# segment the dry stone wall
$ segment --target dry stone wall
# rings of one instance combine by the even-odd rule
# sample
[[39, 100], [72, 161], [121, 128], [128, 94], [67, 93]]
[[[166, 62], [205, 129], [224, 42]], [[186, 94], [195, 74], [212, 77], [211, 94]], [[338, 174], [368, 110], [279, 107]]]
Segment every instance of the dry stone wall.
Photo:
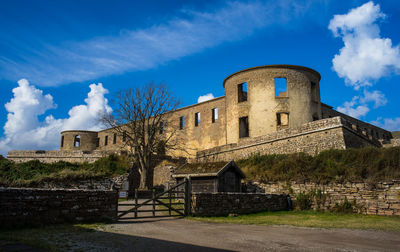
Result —
[[40, 189], [0, 188], [0, 222], [2, 227], [13, 226], [20, 226], [28, 224], [48, 224], [68, 222], [80, 222], [110, 220], [115, 220], [117, 215], [118, 195], [117, 191], [113, 191], [60, 189], [56, 190]]
[[79, 150], [69, 151], [44, 151], [38, 150], [40, 151], [12, 151], [8, 152], [7, 158], [15, 162], [26, 162], [32, 160], [38, 160], [45, 163], [53, 163], [59, 161], [64, 161], [74, 163], [83, 163], [85, 162], [92, 163], [101, 158], [109, 155], [116, 152], [111, 151], [111, 152], [95, 150], [96, 151], [83, 151]]
[[288, 210], [289, 206], [287, 195], [283, 194], [273, 194], [251, 193], [194, 193], [192, 196], [192, 214], [196, 216], [224, 216], [230, 214], [243, 214], [254, 213], [264, 211], [273, 211]]
[[[328, 210], [333, 208], [335, 204], [343, 202], [346, 198], [351, 202], [355, 201], [360, 213], [375, 215], [395, 215], [400, 216], [400, 181], [391, 181], [389, 182], [379, 182], [374, 184], [362, 183], [334, 183], [323, 185], [324, 184], [308, 183], [300, 183], [294, 182], [288, 183], [284, 182], [274, 183], [254, 183], [251, 185], [247, 185], [247, 191], [252, 192], [264, 192], [270, 194], [280, 194], [285, 193], [290, 195], [294, 200], [297, 194], [302, 193], [316, 192], [320, 190], [324, 196], [319, 207], [320, 210]], [[316, 210], [318, 206], [314, 197], [312, 208]]]

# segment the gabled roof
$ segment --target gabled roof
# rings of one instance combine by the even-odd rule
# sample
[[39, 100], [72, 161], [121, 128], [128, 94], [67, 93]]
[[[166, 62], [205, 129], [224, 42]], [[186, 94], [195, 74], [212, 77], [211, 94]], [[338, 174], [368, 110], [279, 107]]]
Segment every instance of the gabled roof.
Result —
[[192, 164], [187, 163], [176, 169], [175, 173], [173, 176], [174, 178], [185, 177], [201, 177], [218, 176], [225, 172], [225, 171], [231, 167], [233, 167], [237, 173], [239, 173], [242, 178], [245, 178], [245, 174], [242, 171], [236, 164], [233, 160], [227, 163], [225, 162], [200, 163], [190, 163]]

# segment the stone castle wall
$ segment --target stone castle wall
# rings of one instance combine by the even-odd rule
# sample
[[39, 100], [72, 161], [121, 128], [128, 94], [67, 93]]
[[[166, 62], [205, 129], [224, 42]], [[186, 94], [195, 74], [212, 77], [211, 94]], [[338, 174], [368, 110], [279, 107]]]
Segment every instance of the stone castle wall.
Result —
[[21, 226], [29, 224], [48, 224], [68, 222], [80, 222], [110, 220], [115, 220], [117, 216], [118, 196], [118, 191], [80, 190], [73, 190], [61, 189], [57, 190], [39, 189], [0, 188], [0, 222], [2, 227], [15, 226]]
[[79, 150], [67, 151], [32, 151], [12, 151], [8, 152], [7, 158], [15, 162], [24, 162], [32, 160], [38, 160], [45, 163], [53, 163], [59, 161], [64, 161], [74, 163], [82, 163], [86, 162], [91, 163], [103, 157], [105, 157], [116, 152], [112, 151], [108, 151], [110, 152], [96, 150], [94, 151], [83, 151]]
[[[264, 192], [268, 194], [281, 194], [285, 193], [291, 196], [294, 201], [297, 194], [301, 193], [316, 192], [319, 190], [325, 195], [319, 207], [320, 210], [328, 210], [333, 208], [336, 203], [340, 203], [346, 199], [351, 202], [355, 201], [360, 213], [375, 215], [395, 215], [400, 216], [400, 181], [391, 181], [389, 182], [379, 182], [374, 184], [362, 183], [332, 183], [328, 184], [304, 183], [291, 182], [289, 183], [284, 182], [270, 183], [252, 183], [252, 186], [247, 185], [247, 191], [254, 192]], [[314, 197], [312, 208], [316, 210], [318, 206]]]
[[250, 193], [196, 193], [192, 195], [192, 214], [196, 216], [224, 216], [230, 214], [243, 214], [254, 213], [264, 211], [275, 211], [288, 210], [289, 207], [287, 195], [283, 194], [278, 195], [274, 194]]
[[340, 117], [334, 117], [304, 124], [300, 127], [278, 131], [261, 137], [245, 139], [238, 144], [234, 144], [226, 145], [198, 152], [196, 159], [197, 162], [225, 161], [243, 159], [255, 154], [282, 154], [302, 152], [314, 155], [324, 150], [331, 149], [344, 149], [355, 146], [357, 144], [361, 146], [379, 146], [379, 141], [370, 141], [367, 137], [355, 132], [350, 128], [346, 126], [346, 120]]

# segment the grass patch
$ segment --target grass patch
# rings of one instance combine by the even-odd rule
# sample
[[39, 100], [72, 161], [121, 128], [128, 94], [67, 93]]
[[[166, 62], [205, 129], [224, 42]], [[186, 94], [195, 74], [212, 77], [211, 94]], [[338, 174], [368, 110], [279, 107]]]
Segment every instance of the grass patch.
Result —
[[2, 246], [9, 244], [21, 244], [30, 246], [36, 248], [42, 249], [46, 251], [62, 251], [73, 246], [74, 241], [68, 239], [73, 235], [81, 235], [85, 233], [97, 231], [105, 231], [105, 223], [94, 223], [90, 224], [64, 224], [45, 226], [25, 228], [0, 229], [0, 252]]
[[314, 157], [304, 153], [265, 155], [255, 155], [249, 158], [237, 161], [237, 163], [247, 176], [247, 180], [252, 181], [268, 182], [275, 181], [310, 181], [318, 183], [363, 181], [373, 183], [377, 181], [386, 181], [396, 179], [400, 179], [400, 147], [384, 148], [378, 148], [368, 147], [368, 148], [337, 150], [329, 150], [323, 151]]
[[355, 214], [344, 214], [324, 212], [308, 211], [279, 211], [277, 212], [263, 212], [254, 214], [240, 215], [235, 217], [231, 216], [223, 217], [187, 217], [188, 219], [213, 223], [251, 224], [262, 225], [287, 225], [301, 227], [326, 228], [330, 229], [333, 228], [361, 229], [366, 230], [374, 230], [395, 231], [400, 232], [400, 217], [394, 216], [379, 216]]
[[86, 179], [108, 177], [120, 175], [127, 173], [130, 168], [130, 162], [126, 156], [110, 155], [110, 156], [102, 158], [93, 163], [88, 163], [78, 164], [61, 161], [51, 164], [45, 163], [35, 160], [22, 163], [16, 163], [6, 159], [0, 159], [0, 186], [27, 187], [36, 187], [46, 182], [54, 182], [73, 181]]

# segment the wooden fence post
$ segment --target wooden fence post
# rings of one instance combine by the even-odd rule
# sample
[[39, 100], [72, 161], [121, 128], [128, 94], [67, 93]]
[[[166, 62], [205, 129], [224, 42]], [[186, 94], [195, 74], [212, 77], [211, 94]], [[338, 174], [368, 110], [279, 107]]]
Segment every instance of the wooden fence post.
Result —
[[185, 184], [185, 195], [184, 204], [185, 202], [184, 212], [185, 216], [188, 216], [191, 212], [191, 189], [192, 191], [191, 184], [191, 178], [189, 177], [187, 178], [185, 178], [186, 183]]
[[153, 217], [155, 217], [155, 189], [153, 189], [152, 192], [153, 206]]
[[135, 189], [135, 197], [134, 195], [135, 199], [135, 208], [134, 217], [137, 218], [138, 216], [137, 217], [138, 213], [138, 207], [137, 209], [138, 203], [138, 189]]

